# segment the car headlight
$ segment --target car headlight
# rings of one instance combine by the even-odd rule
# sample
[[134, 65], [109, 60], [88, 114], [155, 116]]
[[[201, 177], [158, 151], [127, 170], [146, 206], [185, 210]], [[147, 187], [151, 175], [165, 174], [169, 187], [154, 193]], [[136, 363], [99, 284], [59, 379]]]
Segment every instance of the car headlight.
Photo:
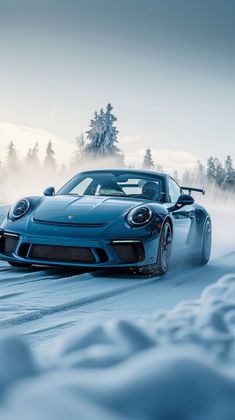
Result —
[[142, 226], [146, 224], [151, 220], [153, 213], [151, 209], [147, 206], [140, 206], [142, 207], [135, 208], [131, 210], [128, 214], [127, 219], [128, 223], [133, 226]]
[[25, 215], [29, 209], [30, 207], [30, 203], [28, 199], [23, 199], [18, 201], [10, 208], [9, 215], [8, 215], [10, 219], [15, 220]]

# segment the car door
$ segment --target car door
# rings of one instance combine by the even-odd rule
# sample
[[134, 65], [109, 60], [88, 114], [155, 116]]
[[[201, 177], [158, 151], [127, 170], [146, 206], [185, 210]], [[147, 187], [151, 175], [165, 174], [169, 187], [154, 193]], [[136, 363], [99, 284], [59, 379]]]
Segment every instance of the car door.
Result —
[[[192, 205], [187, 205], [182, 208], [172, 211], [171, 213], [174, 219], [174, 228], [173, 247], [176, 251], [184, 248], [187, 246], [187, 242], [192, 224], [194, 217], [194, 211]], [[171, 207], [177, 202], [178, 198], [182, 193], [179, 185], [175, 182], [176, 181], [169, 176], [168, 188], [169, 188], [168, 192], [170, 204], [166, 207]]]

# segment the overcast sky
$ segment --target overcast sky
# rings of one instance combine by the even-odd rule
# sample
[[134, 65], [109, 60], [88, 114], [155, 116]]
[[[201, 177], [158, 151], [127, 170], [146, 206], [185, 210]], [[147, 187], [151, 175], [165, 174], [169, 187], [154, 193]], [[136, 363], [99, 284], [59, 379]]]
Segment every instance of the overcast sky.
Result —
[[203, 159], [212, 154], [216, 154], [223, 159], [229, 153], [235, 158], [235, 8], [235, 0], [34, 0], [0, 0], [0, 122], [23, 125], [49, 131], [68, 141], [72, 141], [82, 130], [86, 130], [95, 109], [105, 106], [110, 100], [118, 119], [121, 148], [132, 154], [149, 145], [155, 150], [166, 150], [185, 151], [198, 155]]

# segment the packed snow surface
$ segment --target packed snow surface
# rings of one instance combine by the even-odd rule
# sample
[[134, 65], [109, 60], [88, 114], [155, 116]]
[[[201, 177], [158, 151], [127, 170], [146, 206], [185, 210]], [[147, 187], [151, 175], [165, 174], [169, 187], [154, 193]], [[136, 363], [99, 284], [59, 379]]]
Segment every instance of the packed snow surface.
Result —
[[229, 222], [232, 214], [214, 211], [212, 215], [215, 226], [213, 255], [210, 263], [204, 267], [192, 267], [179, 263], [173, 266], [165, 278], [149, 278], [133, 277], [108, 271], [88, 272], [78, 272], [52, 268], [16, 269], [0, 262], [0, 419], [7, 420], [127, 419], [186, 420], [234, 420], [235, 403], [235, 248], [233, 228]]

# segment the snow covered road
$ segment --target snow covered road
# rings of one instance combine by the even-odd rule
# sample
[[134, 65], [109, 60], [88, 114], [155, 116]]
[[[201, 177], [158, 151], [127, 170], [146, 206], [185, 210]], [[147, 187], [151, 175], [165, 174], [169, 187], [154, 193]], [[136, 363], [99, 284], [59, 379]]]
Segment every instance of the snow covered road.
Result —
[[[215, 259], [207, 267], [176, 267], [164, 278], [133, 278], [94, 272], [74, 275], [56, 269], [27, 271], [9, 268], [2, 263], [0, 269], [1, 340], [0, 345], [0, 420], [60, 420], [80, 418], [90, 420], [101, 418], [105, 420], [149, 419], [170, 420], [233, 420], [235, 383], [234, 354], [235, 275], [228, 275], [215, 282], [222, 275], [235, 270], [235, 252]], [[24, 335], [23, 342], [16, 336], [20, 333]], [[8, 333], [4, 339], [4, 332]]]
[[189, 299], [197, 299], [205, 287], [212, 283], [225, 274], [235, 273], [235, 247], [234, 242], [235, 232], [231, 231], [230, 221], [235, 209], [211, 209], [214, 231], [214, 245], [211, 260], [207, 266], [201, 267], [186, 266], [181, 262], [171, 268], [167, 275], [162, 278], [145, 278], [107, 271], [84, 272], [72, 271], [56, 268], [41, 269], [37, 268], [27, 269], [12, 268], [6, 262], [0, 262], [0, 332], [16, 332], [27, 336], [27, 340], [34, 346], [42, 350], [54, 345], [68, 332], [77, 331], [94, 323], [106, 321], [139, 317], [163, 309], [169, 309], [182, 300]]
[[[214, 229], [214, 245], [211, 259], [208, 265], [201, 267], [188, 265], [180, 261], [172, 267], [164, 278], [132, 276], [107, 270], [91, 272], [84, 272], [58, 268], [40, 268], [22, 269], [14, 268], [0, 261], [0, 420], [48, 420], [83, 419], [126, 420], [132, 418], [143, 420], [155, 419], [164, 420], [233, 420], [235, 383], [234, 353], [235, 343], [235, 228], [231, 223], [234, 217], [234, 209], [224, 211], [212, 210]], [[23, 342], [18, 336], [23, 335]]]
[[235, 253], [231, 253], [225, 256], [214, 259], [206, 267], [195, 267], [189, 266], [184, 269], [180, 266], [172, 268], [165, 278], [146, 278], [127, 276], [106, 271], [80, 274], [59, 269], [18, 269], [9, 267], [6, 263], [0, 262], [0, 331], [16, 332], [27, 336], [30, 343], [38, 348], [47, 350], [54, 343], [58, 343], [58, 337], [63, 338], [66, 332], [77, 331], [94, 323], [110, 320], [133, 318], [148, 314], [160, 309], [169, 309], [182, 300], [198, 298], [205, 287], [214, 282], [224, 274], [235, 272]]

